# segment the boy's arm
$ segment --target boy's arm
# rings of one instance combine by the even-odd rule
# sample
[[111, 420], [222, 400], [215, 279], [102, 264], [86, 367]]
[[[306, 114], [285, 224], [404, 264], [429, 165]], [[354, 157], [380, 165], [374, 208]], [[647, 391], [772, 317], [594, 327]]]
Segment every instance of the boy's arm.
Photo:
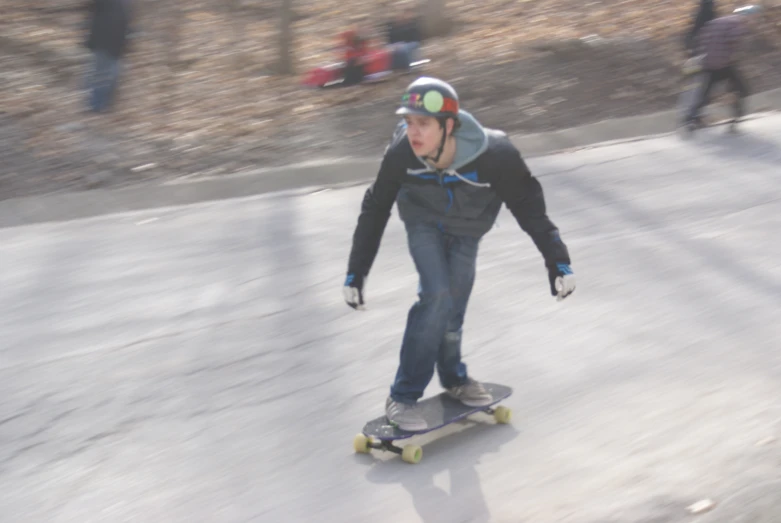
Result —
[[574, 278], [570, 265], [571, 261], [567, 247], [562, 240], [558, 229], [546, 213], [546, 206], [542, 187], [538, 180], [533, 176], [516, 148], [508, 143], [496, 162], [491, 185], [516, 219], [521, 229], [529, 235], [542, 256], [548, 271], [551, 294], [562, 299], [574, 290]]
[[378, 251], [392, 208], [401, 185], [400, 169], [390, 154], [386, 154], [382, 161], [377, 177], [370, 187], [365, 192], [353, 237], [352, 246], [348, 263], [348, 279], [351, 274], [354, 280], [360, 278], [361, 282], [368, 275]]
[[570, 264], [570, 259], [567, 247], [560, 238], [559, 230], [546, 213], [546, 205], [542, 187], [538, 180], [533, 176], [518, 151], [514, 149], [502, 155], [502, 161], [498, 165], [498, 171], [491, 184], [516, 219], [520, 227], [529, 235], [544, 258], [546, 266], [554, 265], [558, 263]]

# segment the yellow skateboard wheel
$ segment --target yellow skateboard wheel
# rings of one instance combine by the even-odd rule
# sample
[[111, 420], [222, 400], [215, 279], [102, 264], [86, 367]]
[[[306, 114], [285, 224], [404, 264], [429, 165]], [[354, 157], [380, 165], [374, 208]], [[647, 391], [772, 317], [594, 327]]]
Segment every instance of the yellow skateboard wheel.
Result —
[[512, 415], [511, 409], [503, 406], [500, 406], [495, 409], [494, 414], [495, 421], [500, 424], [506, 424], [510, 422]]
[[402, 460], [408, 463], [415, 464], [419, 463], [422, 458], [422, 449], [420, 446], [412, 445], [407, 445], [403, 448], [402, 455]]
[[353, 442], [355, 452], [360, 453], [370, 453], [369, 440], [365, 435], [361, 433], [356, 435]]

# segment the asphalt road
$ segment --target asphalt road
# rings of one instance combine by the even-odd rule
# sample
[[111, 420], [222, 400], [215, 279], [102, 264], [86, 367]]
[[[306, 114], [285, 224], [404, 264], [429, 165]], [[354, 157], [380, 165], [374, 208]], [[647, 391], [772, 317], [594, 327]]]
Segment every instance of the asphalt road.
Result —
[[[742, 136], [729, 137], [714, 128], [688, 142], [666, 137], [534, 159], [530, 164], [543, 183], [551, 215], [570, 248], [579, 289], [561, 304], [551, 298], [540, 255], [506, 210], [482, 244], [476, 284], [465, 327], [465, 357], [474, 378], [512, 385], [513, 424], [501, 427], [484, 415], [417, 440], [424, 448], [422, 463], [409, 466], [393, 454], [354, 455], [351, 440], [367, 420], [380, 415], [396, 365], [406, 315], [418, 284], [395, 211], [367, 286], [368, 312], [354, 312], [343, 303], [340, 288], [364, 186], [312, 192], [307, 190], [0, 230], [0, 522], [376, 522], [523, 522], [622, 523], [779, 521], [781, 487], [775, 485], [781, 460], [781, 390], [781, 116], [749, 121]], [[709, 514], [691, 517], [685, 508], [707, 497], [717, 504]], [[440, 391], [435, 380], [426, 395]]]

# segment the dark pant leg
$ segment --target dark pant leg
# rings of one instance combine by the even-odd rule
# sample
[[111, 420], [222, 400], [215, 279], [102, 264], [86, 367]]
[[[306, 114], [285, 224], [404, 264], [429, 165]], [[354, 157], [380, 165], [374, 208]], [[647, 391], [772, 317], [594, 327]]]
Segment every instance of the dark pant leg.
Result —
[[450, 277], [450, 292], [453, 302], [452, 314], [448, 321], [446, 331], [439, 347], [437, 369], [441, 385], [445, 388], [449, 388], [461, 385], [467, 380], [467, 368], [461, 358], [462, 327], [468, 303], [473, 287], [475, 277], [479, 238], [447, 236], [446, 243], [446, 248]]
[[90, 107], [95, 112], [103, 112], [107, 110], [113, 101], [115, 92], [117, 88], [120, 74], [120, 60], [104, 51], [96, 51], [94, 54], [93, 68], [89, 80], [89, 86], [91, 90], [90, 99]]
[[344, 80], [343, 85], [346, 86], [358, 85], [363, 81], [364, 75], [364, 69], [362, 63], [356, 59], [352, 59], [347, 62], [344, 72]]
[[419, 225], [407, 229], [409, 249], [420, 277], [419, 290], [419, 299], [409, 310], [407, 323], [402, 343], [399, 366], [389, 395], [396, 401], [410, 404], [416, 402], [423, 394], [433, 376], [437, 362], [439, 347], [453, 312], [453, 301], [450, 294], [450, 277], [444, 237], [443, 233], [434, 226]]
[[694, 101], [686, 121], [692, 121], [700, 118], [700, 111], [708, 104], [711, 91], [713, 87], [720, 79], [722, 75], [722, 70], [712, 70], [702, 72], [702, 82], [694, 98]]
[[736, 121], [739, 119], [745, 114], [744, 101], [748, 94], [747, 86], [743, 77], [736, 66], [733, 65], [727, 68], [725, 72], [725, 79], [729, 82], [731, 90], [735, 93], [734, 112]]

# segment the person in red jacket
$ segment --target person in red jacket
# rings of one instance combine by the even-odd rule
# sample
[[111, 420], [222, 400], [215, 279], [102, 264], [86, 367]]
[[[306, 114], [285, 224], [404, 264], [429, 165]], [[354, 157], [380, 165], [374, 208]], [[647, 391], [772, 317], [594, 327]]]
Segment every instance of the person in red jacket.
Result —
[[344, 86], [355, 85], [361, 83], [365, 75], [364, 62], [369, 50], [368, 42], [359, 31], [353, 28], [342, 33], [342, 42], [345, 49], [345, 58], [346, 64], [344, 76]]

